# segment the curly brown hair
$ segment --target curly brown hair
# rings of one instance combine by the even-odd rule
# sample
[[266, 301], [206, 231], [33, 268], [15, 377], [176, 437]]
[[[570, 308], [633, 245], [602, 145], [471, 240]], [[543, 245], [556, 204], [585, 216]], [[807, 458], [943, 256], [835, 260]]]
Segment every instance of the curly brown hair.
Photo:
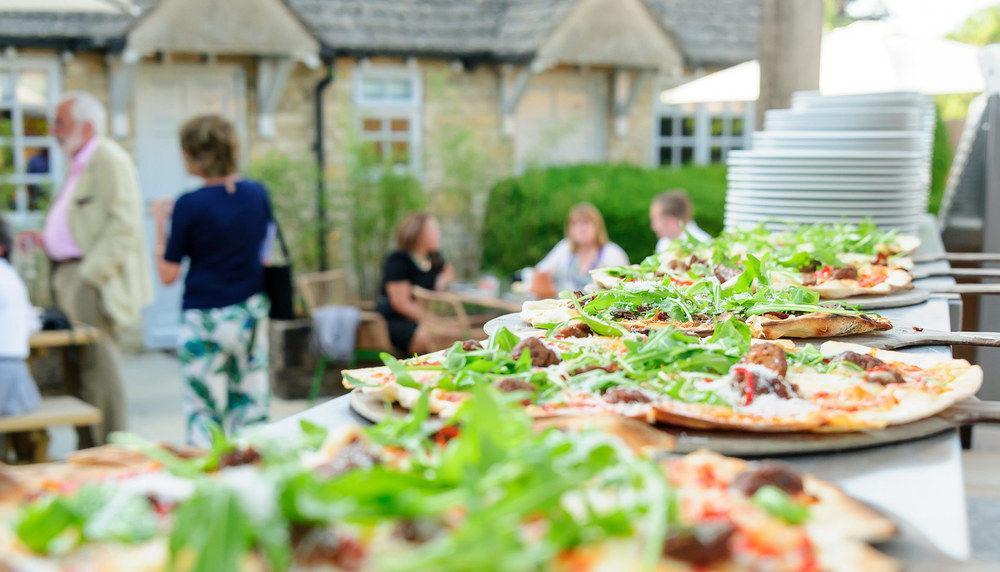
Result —
[[180, 142], [185, 158], [195, 174], [205, 177], [223, 177], [234, 174], [237, 170], [238, 140], [233, 123], [218, 115], [210, 114], [197, 116], [186, 121], [180, 130]]

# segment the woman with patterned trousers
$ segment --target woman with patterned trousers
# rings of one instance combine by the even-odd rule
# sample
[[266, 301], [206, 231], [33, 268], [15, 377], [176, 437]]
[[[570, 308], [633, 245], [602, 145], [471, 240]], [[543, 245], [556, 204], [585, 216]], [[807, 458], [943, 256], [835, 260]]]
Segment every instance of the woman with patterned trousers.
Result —
[[227, 435], [235, 435], [245, 426], [267, 422], [270, 396], [267, 368], [267, 319], [269, 304], [262, 291], [263, 261], [274, 227], [268, 193], [263, 184], [237, 176], [237, 138], [232, 124], [218, 116], [208, 115], [192, 118], [180, 130], [180, 141], [188, 173], [203, 179], [203, 187], [184, 194], [172, 204], [162, 200], [152, 207], [156, 225], [158, 274], [165, 285], [177, 281], [185, 257], [189, 263], [184, 283], [183, 314], [178, 351], [185, 382], [184, 402], [188, 443], [202, 447], [210, 445], [212, 425], [220, 427]]

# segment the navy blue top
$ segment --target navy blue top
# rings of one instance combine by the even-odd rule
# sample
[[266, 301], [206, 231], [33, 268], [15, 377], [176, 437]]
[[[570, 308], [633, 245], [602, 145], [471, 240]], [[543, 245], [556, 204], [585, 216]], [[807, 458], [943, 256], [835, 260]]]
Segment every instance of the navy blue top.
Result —
[[262, 249], [272, 218], [272, 213], [267, 190], [262, 184], [251, 180], [241, 180], [236, 183], [236, 191], [230, 195], [223, 185], [208, 186], [183, 194], [174, 204], [170, 235], [163, 259], [179, 264], [185, 256], [191, 261], [186, 277], [182, 308], [186, 310], [219, 308], [239, 303], [262, 291], [263, 277]]

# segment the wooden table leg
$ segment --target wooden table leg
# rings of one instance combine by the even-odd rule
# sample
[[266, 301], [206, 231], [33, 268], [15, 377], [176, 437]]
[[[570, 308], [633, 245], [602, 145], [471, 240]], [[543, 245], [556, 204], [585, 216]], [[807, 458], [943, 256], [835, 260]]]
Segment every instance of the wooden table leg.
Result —
[[[75, 345], [71, 346], [64, 346], [62, 353], [62, 364], [64, 383], [70, 395], [81, 398], [82, 388], [82, 381], [80, 369], [80, 356], [81, 346]], [[84, 449], [94, 447], [96, 444], [93, 437], [93, 432], [89, 426], [76, 427], [77, 436], [78, 438], [77, 445], [77, 449]]]

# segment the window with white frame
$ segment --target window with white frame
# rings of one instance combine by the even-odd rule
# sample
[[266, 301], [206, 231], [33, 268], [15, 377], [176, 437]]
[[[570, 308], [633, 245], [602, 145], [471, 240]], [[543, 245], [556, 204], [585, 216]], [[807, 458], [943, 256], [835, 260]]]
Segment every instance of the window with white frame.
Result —
[[725, 163], [729, 150], [748, 148], [752, 137], [754, 116], [754, 102], [713, 102], [677, 104], [661, 106], [658, 111], [654, 148], [656, 164], [667, 166], [677, 166], [689, 164]]
[[420, 109], [422, 98], [422, 89], [419, 71], [415, 65], [395, 66], [379, 66], [363, 64], [357, 68], [353, 87], [354, 99], [358, 112], [358, 131], [363, 141], [368, 145], [374, 159], [388, 166], [403, 167], [415, 171], [419, 169], [420, 146]]
[[0, 210], [13, 212], [13, 218], [23, 221], [46, 209], [62, 174], [61, 156], [56, 140], [51, 134], [51, 124], [55, 106], [61, 91], [58, 59], [8, 54], [0, 57]]

